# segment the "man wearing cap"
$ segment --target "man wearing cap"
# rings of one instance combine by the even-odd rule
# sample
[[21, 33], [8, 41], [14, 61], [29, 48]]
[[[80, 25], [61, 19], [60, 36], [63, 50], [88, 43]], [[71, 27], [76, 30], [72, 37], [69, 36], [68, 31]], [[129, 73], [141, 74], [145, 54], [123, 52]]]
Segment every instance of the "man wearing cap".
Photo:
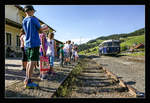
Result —
[[22, 24], [24, 30], [26, 35], [25, 43], [26, 47], [25, 46], [26, 50], [27, 60], [28, 60], [26, 70], [26, 77], [24, 81], [25, 85], [25, 88], [31, 88], [38, 87], [38, 84], [34, 83], [31, 81], [31, 77], [33, 72], [34, 65], [36, 65], [36, 61], [40, 60], [39, 59], [39, 51], [40, 43], [39, 32], [42, 32], [42, 27], [41, 29], [40, 23], [36, 17], [34, 17], [35, 10], [34, 10], [33, 6], [29, 5], [25, 6], [24, 8], [26, 15], [27, 16], [23, 19]]

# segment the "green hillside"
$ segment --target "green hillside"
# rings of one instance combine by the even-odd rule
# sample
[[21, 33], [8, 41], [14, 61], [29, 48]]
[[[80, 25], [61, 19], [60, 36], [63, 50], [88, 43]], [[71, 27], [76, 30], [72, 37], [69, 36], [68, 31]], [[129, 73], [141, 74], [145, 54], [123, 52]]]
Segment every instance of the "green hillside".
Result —
[[104, 36], [91, 40], [86, 43], [79, 45], [78, 44], [79, 50], [79, 54], [87, 54], [85, 55], [97, 54], [98, 52], [98, 45], [105, 40], [113, 39], [117, 39], [115, 40], [120, 39], [121, 41], [121, 45], [120, 43], [121, 49], [121, 51], [124, 51], [128, 49], [132, 46], [134, 45], [132, 44], [137, 44], [141, 43], [145, 44], [145, 35], [144, 28], [137, 30], [133, 32], [126, 34], [115, 34], [107, 36], [104, 37]]
[[134, 45], [132, 44], [137, 44], [141, 43], [145, 44], [145, 35], [141, 35], [139, 36], [134, 36], [122, 39], [123, 41], [125, 41], [120, 44], [121, 48], [121, 51], [123, 51], [129, 48], [130, 47]]

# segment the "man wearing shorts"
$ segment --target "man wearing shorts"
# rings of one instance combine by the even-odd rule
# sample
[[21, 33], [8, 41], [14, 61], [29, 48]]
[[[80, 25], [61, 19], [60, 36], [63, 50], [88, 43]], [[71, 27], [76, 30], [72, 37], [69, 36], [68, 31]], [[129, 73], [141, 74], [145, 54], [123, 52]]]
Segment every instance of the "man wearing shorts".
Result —
[[35, 83], [31, 81], [31, 77], [33, 72], [33, 69], [36, 64], [36, 63], [39, 59], [39, 51], [40, 43], [39, 32], [42, 32], [42, 29], [38, 20], [36, 17], [34, 17], [35, 10], [34, 10], [33, 6], [29, 5], [25, 6], [24, 8], [26, 15], [27, 16], [23, 19], [22, 24], [24, 30], [26, 35], [25, 44], [27, 59], [26, 75], [26, 77], [24, 81], [26, 89], [27, 88], [31, 88], [38, 87], [38, 84]]

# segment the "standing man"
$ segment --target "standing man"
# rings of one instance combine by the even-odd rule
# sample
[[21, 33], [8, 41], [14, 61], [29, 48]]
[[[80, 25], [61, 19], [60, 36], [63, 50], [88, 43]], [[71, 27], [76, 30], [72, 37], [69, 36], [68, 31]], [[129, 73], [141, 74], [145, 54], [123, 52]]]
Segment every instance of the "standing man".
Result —
[[72, 52], [72, 47], [71, 40], [68, 41], [69, 49], [69, 64], [71, 64], [71, 60]]
[[36, 64], [36, 61], [40, 60], [39, 59], [39, 51], [40, 43], [39, 32], [42, 32], [42, 29], [40, 24], [37, 18], [35, 17], [34, 16], [35, 11], [32, 5], [28, 5], [24, 7], [25, 13], [26, 13], [26, 17], [23, 19], [22, 24], [24, 30], [26, 35], [25, 43], [26, 47], [27, 62], [26, 73], [26, 77], [24, 81], [25, 85], [25, 88], [31, 88], [38, 87], [38, 84], [35, 83], [31, 81], [31, 77], [33, 72], [33, 69]]

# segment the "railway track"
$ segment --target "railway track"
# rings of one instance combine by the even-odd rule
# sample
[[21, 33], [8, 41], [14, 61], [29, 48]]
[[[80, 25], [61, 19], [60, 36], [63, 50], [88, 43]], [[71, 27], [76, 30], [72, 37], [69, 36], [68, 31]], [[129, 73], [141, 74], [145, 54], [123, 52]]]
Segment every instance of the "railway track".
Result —
[[[80, 74], [76, 77], [77, 79], [75, 83], [75, 89], [73, 89], [71, 95], [68, 97], [73, 98], [135, 98], [137, 97], [137, 93], [135, 89], [124, 84], [124, 82], [118, 78], [117, 77], [117, 76], [112, 73], [108, 71], [104, 68], [97, 64], [97, 63], [90, 59], [85, 60], [88, 61]], [[139, 95], [141, 95], [140, 93]]]

